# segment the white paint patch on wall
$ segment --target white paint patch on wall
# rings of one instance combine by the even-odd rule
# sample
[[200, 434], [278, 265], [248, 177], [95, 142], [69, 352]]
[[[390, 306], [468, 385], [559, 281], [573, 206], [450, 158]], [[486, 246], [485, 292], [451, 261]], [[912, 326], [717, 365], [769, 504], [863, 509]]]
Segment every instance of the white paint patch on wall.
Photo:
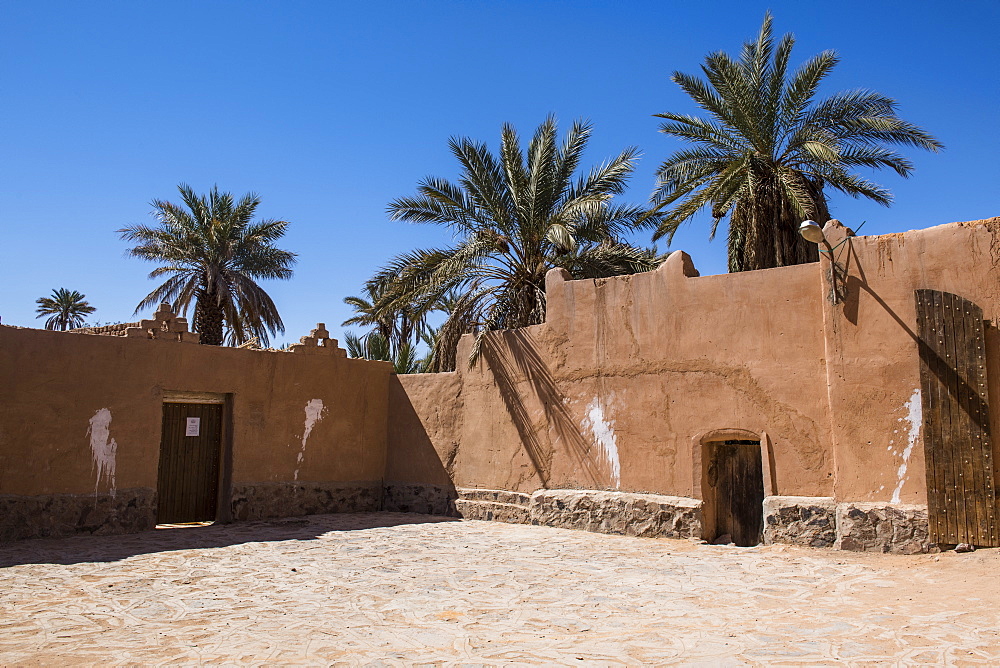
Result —
[[620, 488], [620, 462], [615, 433], [613, 429], [614, 422], [606, 419], [604, 413], [605, 409], [598, 396], [586, 407], [586, 416], [581, 423], [582, 428], [591, 432], [603, 459], [610, 469], [611, 483], [616, 489]]
[[300, 450], [297, 457], [296, 466], [293, 476], [294, 481], [298, 479], [299, 469], [303, 461], [308, 439], [315, 425], [322, 420], [327, 411], [321, 399], [312, 399], [305, 405], [305, 421]]
[[897, 484], [891, 499], [891, 503], [900, 503], [902, 488], [907, 479], [906, 474], [910, 457], [922, 426], [922, 414], [921, 389], [915, 388], [909, 400], [903, 405], [907, 410], [907, 416], [898, 419], [902, 422], [908, 422], [907, 444], [902, 453], [902, 462], [897, 471]]
[[97, 411], [89, 421], [88, 433], [92, 455], [93, 466], [96, 470], [95, 495], [97, 494], [102, 477], [107, 480], [111, 497], [116, 495], [116, 461], [117, 443], [110, 435], [111, 411], [107, 408], [102, 408]]

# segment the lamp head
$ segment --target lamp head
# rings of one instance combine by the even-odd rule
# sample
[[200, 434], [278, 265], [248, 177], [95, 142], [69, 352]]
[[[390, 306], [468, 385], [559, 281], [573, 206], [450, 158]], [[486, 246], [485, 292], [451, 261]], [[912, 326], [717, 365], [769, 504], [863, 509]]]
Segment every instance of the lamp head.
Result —
[[822, 229], [818, 224], [811, 220], [807, 220], [802, 222], [798, 230], [801, 236], [808, 241], [817, 244], [823, 243], [825, 240], [825, 236]]

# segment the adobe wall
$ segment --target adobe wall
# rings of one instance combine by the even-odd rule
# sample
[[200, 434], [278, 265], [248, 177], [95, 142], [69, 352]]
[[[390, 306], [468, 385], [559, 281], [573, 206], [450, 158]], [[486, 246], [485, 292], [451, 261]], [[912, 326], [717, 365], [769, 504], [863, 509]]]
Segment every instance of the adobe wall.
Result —
[[[847, 300], [835, 305], [824, 299], [824, 324], [830, 379], [830, 397], [836, 465], [836, 497], [848, 501], [926, 504], [925, 462], [921, 435], [920, 384], [914, 290], [931, 289], [955, 293], [980, 305], [987, 323], [986, 334], [991, 432], [1000, 435], [1000, 340], [995, 329], [1000, 310], [1000, 218], [950, 224], [898, 234], [852, 238], [834, 253], [847, 272]], [[826, 233], [834, 246], [845, 237], [845, 229], [833, 225]]]
[[656, 272], [576, 282], [558, 270], [547, 275], [547, 321], [539, 326], [490, 334], [475, 367], [466, 366], [473, 339], [462, 339], [457, 372], [395, 376], [387, 363], [346, 359], [336, 347], [303, 345], [288, 353], [192, 345], [190, 333], [171, 334], [177, 341], [149, 339], [143, 325], [117, 337], [0, 327], [0, 539], [83, 531], [108, 533], [149, 529], [155, 520], [162, 403], [173, 391], [225, 396], [231, 421], [219, 519], [249, 519], [311, 513], [385, 509], [446, 514], [652, 536], [700, 536], [714, 520], [706, 496], [705, 443], [721, 440], [760, 440], [763, 466], [765, 541], [901, 552], [930, 550], [914, 291], [925, 288], [955, 293], [978, 304], [985, 312], [991, 429], [1000, 429], [1000, 218], [877, 237], [853, 237], [835, 220], [826, 226], [847, 299], [833, 302], [831, 262], [700, 278], [687, 255], [678, 251]]
[[[398, 378], [423, 422], [410, 433], [390, 432], [390, 458], [412, 440], [431, 440], [459, 486], [530, 492], [542, 488], [584, 488], [693, 497], [701, 495], [701, 441], [726, 432], [734, 437], [757, 438], [765, 432], [774, 458], [772, 494], [833, 494], [833, 472], [823, 358], [822, 304], [814, 297], [823, 289], [819, 265], [801, 265], [745, 274], [698, 277], [685, 253], [675, 253], [658, 271], [609, 279], [572, 281], [553, 271], [547, 279], [548, 314], [546, 324], [492, 335], [479, 365], [449, 374], [405, 376]], [[459, 412], [453, 419], [441, 420], [438, 407], [457, 398]], [[467, 359], [471, 341], [463, 339], [459, 360]]]
[[[834, 220], [825, 229], [846, 272], [847, 301], [832, 303], [830, 262], [700, 278], [685, 253], [675, 253], [655, 272], [606, 279], [572, 281], [555, 269], [547, 277], [548, 317], [543, 325], [489, 335], [482, 361], [470, 370], [465, 364], [472, 338], [463, 339], [456, 373], [399, 377], [407, 406], [416, 414], [389, 432], [389, 461], [405, 461], [412, 443], [431, 444], [458, 489], [459, 500], [474, 517], [495, 513], [523, 518], [545, 516], [526, 500], [537, 490], [605, 490], [637, 499], [658, 495], [701, 500], [703, 442], [716, 438], [761, 439], [764, 445], [766, 540], [909, 552], [929, 549], [913, 290], [924, 288], [953, 292], [980, 304], [987, 319], [995, 323], [1000, 295], [1000, 218], [877, 237], [855, 237], [837, 247], [848, 232]], [[987, 330], [991, 396], [1000, 397], [1000, 337], [992, 324]], [[581, 503], [593, 512], [595, 496], [567, 496], [556, 504], [561, 508]], [[399, 465], [396, 477], [411, 471], [409, 483], [422, 482], [415, 468]], [[990, 408], [994, 434], [1000, 417], [995, 399]], [[509, 502], [506, 492], [521, 493], [524, 502]], [[580, 516], [579, 525], [594, 525], [594, 515]]]
[[243, 519], [345, 510], [374, 510], [380, 508], [385, 460], [389, 364], [349, 359], [322, 348], [293, 353], [214, 347], [173, 341], [104, 336], [0, 327], [0, 539], [65, 533], [79, 530], [106, 533], [143, 530], [154, 525], [163, 396], [171, 391], [226, 394], [231, 402], [231, 475], [226, 476], [229, 501], [219, 515]]

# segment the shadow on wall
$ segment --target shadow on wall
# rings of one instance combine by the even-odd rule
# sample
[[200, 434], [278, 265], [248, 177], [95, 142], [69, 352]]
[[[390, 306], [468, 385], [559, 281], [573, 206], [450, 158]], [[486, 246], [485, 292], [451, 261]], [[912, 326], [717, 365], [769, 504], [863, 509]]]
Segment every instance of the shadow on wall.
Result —
[[431, 484], [446, 485], [451, 483], [450, 471], [456, 452], [438, 453], [406, 391], [402, 385], [398, 376], [392, 374], [389, 379], [389, 445], [386, 480], [407, 480]]
[[29, 564], [72, 564], [92, 562], [112, 562], [143, 554], [195, 549], [214, 548], [254, 542], [316, 539], [330, 532], [352, 531], [412, 524], [460, 521], [456, 518], [419, 516], [391, 513], [361, 513], [355, 514], [316, 515], [290, 519], [245, 522], [194, 528], [161, 529], [134, 534], [98, 536], [81, 536], [17, 541], [0, 548], [0, 568]]
[[[1000, 330], [991, 321], [984, 321], [985, 333], [988, 390], [987, 394], [988, 404], [991, 409], [989, 420], [990, 434], [994, 436], [993, 441], [994, 462], [1000, 461], [1000, 439], [995, 438], [995, 435], [1000, 434], [1000, 410], [996, 407], [1000, 407]], [[1000, 483], [1000, 470], [995, 470], [998, 485]]]
[[[390, 375], [389, 380], [389, 419], [382, 509], [386, 511], [414, 512], [432, 514], [453, 514], [452, 503], [458, 496], [453, 483], [451, 474], [458, 451], [458, 443], [440, 443], [443, 453], [437, 451], [406, 390], [397, 375]], [[438, 420], [448, 420], [450, 415], [446, 411], [443, 417], [440, 413], [430, 413]]]
[[[847, 296], [843, 305], [844, 317], [853, 325], [858, 326], [860, 297], [862, 291], [876, 302], [917, 345], [919, 356], [929, 370], [935, 374], [944, 387], [956, 388], [956, 396], [965, 397], [967, 414], [984, 431], [989, 432], [989, 407], [980, 397], [979, 393], [952, 368], [952, 363], [944, 359], [916, 332], [905, 321], [871, 286], [858, 256], [852, 245], [848, 243], [846, 266], [849, 268], [852, 261], [859, 276], [849, 275], [846, 282], [846, 290]], [[990, 323], [985, 321], [987, 350], [990, 342]]]
[[548, 366], [542, 358], [529, 331], [520, 329], [493, 333], [485, 336], [482, 352], [523, 446], [534, 466], [544, 488], [550, 488], [553, 444], [542, 440], [532, 420], [531, 412], [517, 386], [521, 377], [527, 381], [541, 405], [547, 427], [555, 433], [557, 446], [561, 444], [578, 464], [578, 469], [586, 475], [587, 483], [597, 488], [606, 485], [610, 474], [602, 470], [594, 460], [591, 443], [584, 439], [572, 415], [567, 408], [568, 398], [560, 391]]

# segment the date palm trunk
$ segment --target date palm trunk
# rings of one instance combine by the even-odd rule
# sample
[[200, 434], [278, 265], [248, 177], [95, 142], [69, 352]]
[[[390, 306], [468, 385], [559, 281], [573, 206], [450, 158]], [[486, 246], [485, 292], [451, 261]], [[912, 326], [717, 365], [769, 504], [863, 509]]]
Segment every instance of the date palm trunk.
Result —
[[736, 272], [763, 269], [819, 261], [817, 245], [802, 238], [797, 230], [803, 219], [810, 218], [823, 225], [830, 216], [821, 185], [811, 182], [807, 185], [812, 201], [805, 203], [805, 216], [797, 212], [781, 191], [779, 185], [773, 184], [758, 198], [742, 200], [735, 207], [731, 218], [728, 239], [729, 271]]
[[224, 340], [224, 314], [216, 293], [200, 292], [198, 296], [195, 312], [194, 326], [200, 335], [200, 344], [221, 346]]

